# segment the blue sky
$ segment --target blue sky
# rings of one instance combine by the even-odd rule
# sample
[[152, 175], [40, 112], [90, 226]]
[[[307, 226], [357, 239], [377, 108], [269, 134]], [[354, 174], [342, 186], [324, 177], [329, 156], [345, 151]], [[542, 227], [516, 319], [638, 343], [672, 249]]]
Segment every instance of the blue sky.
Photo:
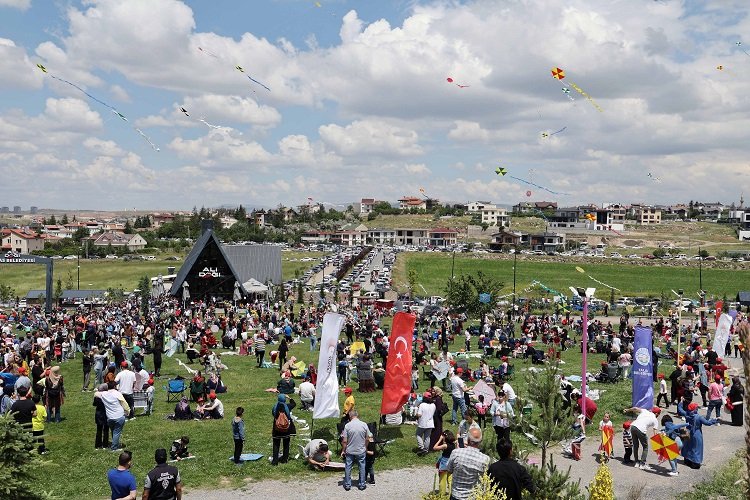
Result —
[[[510, 205], [522, 200], [554, 200], [564, 204], [618, 202], [670, 203], [692, 199], [729, 202], [740, 199], [747, 176], [750, 57], [735, 42], [750, 38], [747, 1], [728, 0], [720, 2], [631, 0], [550, 2], [542, 0], [409, 1], [329, 0], [259, 0], [255, 1], [101, 0], [58, 2], [35, 0], [0, 0], [0, 161], [0, 172], [13, 183], [0, 183], [0, 205], [109, 209], [188, 209], [193, 206], [301, 204], [310, 197], [319, 202], [349, 203], [364, 197], [392, 200], [424, 190], [430, 196], [456, 202], [480, 199]], [[73, 82], [128, 117], [127, 124], [102, 105], [49, 75]], [[566, 195], [558, 195], [494, 173], [501, 165], [512, 175]], [[253, 83], [233, 67], [238, 64], [272, 91]], [[564, 83], [550, 78], [552, 66], [566, 70]], [[602, 112], [574, 89], [573, 84], [591, 96]], [[134, 129], [138, 128], [159, 148], [157, 152]], [[46, 75], [35, 67], [44, 63]]]

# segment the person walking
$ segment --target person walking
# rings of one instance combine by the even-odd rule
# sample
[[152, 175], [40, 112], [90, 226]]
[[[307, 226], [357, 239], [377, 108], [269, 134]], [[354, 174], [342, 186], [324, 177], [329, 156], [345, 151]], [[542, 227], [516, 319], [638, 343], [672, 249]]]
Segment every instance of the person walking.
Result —
[[460, 410], [460, 415], [464, 414], [466, 410], [465, 393], [470, 390], [461, 377], [463, 373], [463, 369], [458, 366], [450, 379], [452, 389], [451, 392], [453, 403], [451, 416], [453, 425], [458, 425], [457, 410]]
[[430, 452], [430, 439], [434, 424], [433, 418], [435, 413], [436, 407], [432, 400], [432, 393], [426, 391], [423, 395], [422, 403], [418, 406], [416, 414], [418, 418], [416, 434], [417, 445], [419, 449], [417, 453], [419, 456], [423, 456]]
[[88, 392], [89, 388], [91, 376], [91, 372], [94, 361], [93, 352], [89, 351], [88, 353], [84, 353], [82, 357], [83, 382], [82, 387], [82, 392]]
[[146, 475], [142, 500], [156, 499], [161, 500], [181, 500], [183, 487], [179, 471], [176, 467], [167, 464], [167, 452], [165, 448], [160, 448], [155, 451], [155, 458], [156, 466]]
[[[706, 419], [711, 419], [712, 410], [715, 410], [717, 422], [721, 417], [721, 408], [723, 401], [723, 385], [721, 382], [721, 376], [716, 375], [713, 382], [709, 385], [708, 392], [709, 401], [706, 415]], [[720, 426], [720, 423], [716, 424]]]
[[[650, 411], [642, 408], [633, 407], [625, 410], [624, 413], [633, 413], [637, 415], [636, 419], [631, 424], [631, 431], [634, 443], [634, 457], [636, 460], [636, 467], [642, 470], [649, 471], [654, 471], [646, 462], [649, 446], [649, 428], [652, 433], [658, 432], [659, 428], [659, 423], [657, 417], [661, 412], [661, 408], [653, 407]], [[639, 445], [642, 449], [640, 459], [639, 458]]]
[[489, 466], [487, 472], [492, 482], [496, 487], [505, 491], [507, 500], [522, 500], [522, 489], [529, 491], [531, 498], [535, 494], [536, 488], [527, 469], [512, 458], [512, 443], [506, 440], [502, 440], [497, 442], [497, 451], [500, 459], [496, 462]]
[[709, 420], [705, 418], [698, 413], [698, 404], [691, 402], [685, 407], [686, 402], [684, 400], [677, 404], [677, 414], [684, 417], [690, 432], [690, 438], [683, 444], [682, 454], [685, 465], [693, 469], [698, 469], [701, 467], [703, 455], [703, 438], [702, 429], [703, 425], [715, 425], [718, 421], [714, 419]]
[[359, 477], [358, 490], [366, 490], [366, 455], [368, 444], [373, 437], [367, 425], [359, 419], [358, 411], [354, 408], [348, 412], [349, 422], [345, 425], [342, 435], [342, 446], [341, 457], [345, 459], [345, 473], [343, 486], [346, 491], [351, 490], [351, 471], [353, 462], [356, 461], [359, 469]]
[[111, 500], [136, 500], [137, 496], [137, 489], [136, 478], [130, 471], [132, 464], [132, 453], [129, 451], [122, 451], [119, 456], [117, 467], [109, 470], [107, 474], [108, 481], [111, 491]]
[[466, 447], [456, 449], [452, 452], [445, 469], [452, 475], [451, 492], [451, 499], [456, 500], [465, 500], [469, 498], [472, 490], [477, 483], [480, 477], [486, 470], [490, 461], [490, 457], [486, 455], [479, 450], [482, 440], [482, 432], [480, 428], [476, 427], [469, 431]]
[[[276, 403], [272, 409], [272, 415], [274, 419], [272, 433], [273, 444], [272, 465], [276, 466], [279, 463], [287, 463], [289, 455], [290, 437], [296, 433], [296, 428], [291, 415], [291, 405], [287, 403], [287, 395], [283, 394], [279, 394]], [[279, 451], [283, 444], [283, 451], [281, 457], [279, 457]]]
[[258, 368], [262, 367], [264, 360], [265, 353], [266, 347], [266, 342], [264, 332], [260, 332], [254, 335], [254, 347], [257, 364]]

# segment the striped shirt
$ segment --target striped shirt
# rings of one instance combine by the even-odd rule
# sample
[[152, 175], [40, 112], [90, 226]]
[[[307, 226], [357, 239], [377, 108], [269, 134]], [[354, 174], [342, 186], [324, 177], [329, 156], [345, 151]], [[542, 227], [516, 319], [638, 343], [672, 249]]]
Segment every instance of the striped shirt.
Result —
[[255, 351], [265, 351], [266, 343], [265, 339], [262, 337], [258, 336], [255, 340]]
[[465, 448], [456, 448], [451, 454], [445, 469], [452, 473], [452, 477], [451, 498], [458, 500], [464, 500], [469, 498], [471, 491], [487, 468], [490, 461], [490, 457], [484, 454], [476, 448], [469, 446]]
[[633, 442], [631, 433], [629, 429], [624, 429], [622, 434], [623, 446], [625, 448], [632, 448], [633, 446]]

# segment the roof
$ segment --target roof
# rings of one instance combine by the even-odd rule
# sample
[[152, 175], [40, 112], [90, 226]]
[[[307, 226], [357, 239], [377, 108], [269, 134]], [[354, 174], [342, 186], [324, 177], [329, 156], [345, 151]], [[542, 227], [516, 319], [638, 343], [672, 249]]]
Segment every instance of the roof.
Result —
[[64, 290], [61, 297], [63, 300], [70, 299], [86, 299], [96, 297], [104, 297], [106, 293], [106, 290], [98, 290], [84, 289], [82, 290]]
[[31, 290], [26, 294], [25, 298], [28, 300], [30, 299], [33, 300], [37, 300], [43, 297], [46, 297], [46, 290]]
[[457, 233], [458, 231], [454, 229], [446, 228], [434, 228], [429, 230], [430, 233]]
[[750, 291], [739, 291], [737, 295], [737, 301], [741, 303], [741, 305], [750, 305]]
[[361, 204], [374, 204], [375, 200], [374, 199], [362, 198], [361, 200]]
[[2, 236], [7, 236], [11, 234], [20, 237], [24, 239], [37, 239], [40, 237], [36, 232], [19, 229], [2, 229]]

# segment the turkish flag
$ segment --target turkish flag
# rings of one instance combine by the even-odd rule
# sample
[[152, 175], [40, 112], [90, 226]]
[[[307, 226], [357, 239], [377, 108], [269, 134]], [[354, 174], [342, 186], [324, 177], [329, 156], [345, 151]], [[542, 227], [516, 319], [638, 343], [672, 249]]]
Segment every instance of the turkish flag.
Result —
[[411, 389], [412, 350], [413, 330], [416, 318], [414, 315], [399, 311], [394, 317], [392, 326], [384, 386], [380, 413], [382, 415], [400, 413], [409, 396]]

